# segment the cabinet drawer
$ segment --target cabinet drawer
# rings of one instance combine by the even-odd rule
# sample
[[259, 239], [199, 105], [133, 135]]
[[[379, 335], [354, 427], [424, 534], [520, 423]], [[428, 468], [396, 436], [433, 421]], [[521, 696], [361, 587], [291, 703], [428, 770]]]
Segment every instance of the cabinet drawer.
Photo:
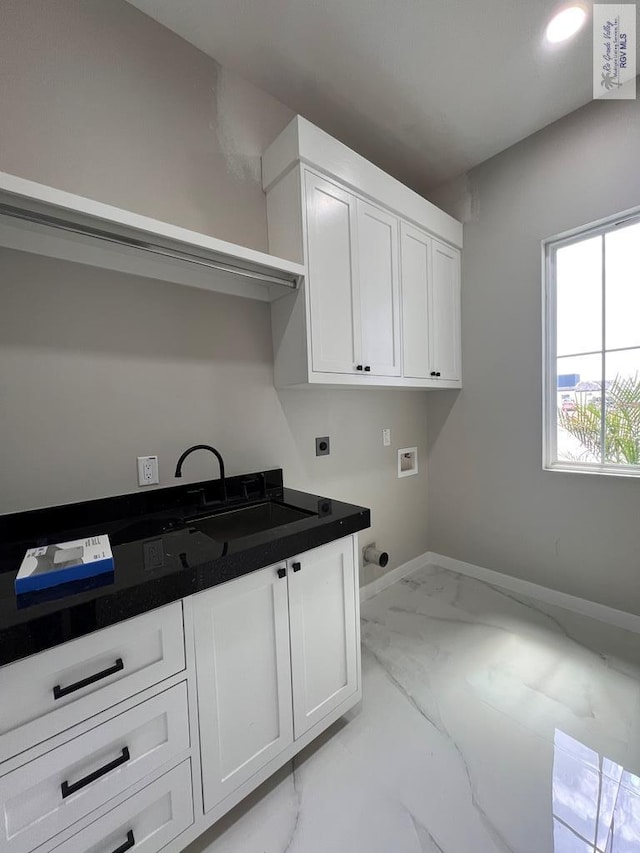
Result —
[[180, 683], [169, 690], [82, 734], [0, 778], [0, 849], [5, 853], [27, 853], [84, 817], [136, 782], [181, 754], [189, 745], [189, 734], [186, 683]]
[[184, 669], [184, 641], [181, 603], [177, 602], [56, 647], [0, 669], [0, 762], [27, 749]]
[[193, 811], [191, 766], [188, 760], [181, 764], [105, 815], [55, 849], [54, 853], [113, 853], [127, 846], [133, 853], [156, 853], [193, 823]]

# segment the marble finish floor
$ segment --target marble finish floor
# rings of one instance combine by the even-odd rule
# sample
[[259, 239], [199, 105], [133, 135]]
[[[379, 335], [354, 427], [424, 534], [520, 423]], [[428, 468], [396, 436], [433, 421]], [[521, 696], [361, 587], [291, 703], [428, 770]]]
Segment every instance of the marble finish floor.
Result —
[[363, 708], [338, 724], [238, 807], [188, 850], [211, 853], [640, 853], [640, 635], [520, 596], [430, 565], [390, 587], [362, 605]]

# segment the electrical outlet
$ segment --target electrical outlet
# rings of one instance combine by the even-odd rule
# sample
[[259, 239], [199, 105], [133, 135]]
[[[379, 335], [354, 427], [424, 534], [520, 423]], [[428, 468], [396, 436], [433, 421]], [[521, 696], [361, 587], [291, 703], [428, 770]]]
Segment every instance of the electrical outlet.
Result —
[[316, 456], [322, 456], [330, 454], [330, 439], [328, 435], [323, 437], [318, 437], [315, 439], [316, 449]]
[[158, 456], [137, 457], [138, 473], [138, 481], [140, 486], [146, 486], [159, 483], [159, 477]]
[[383, 446], [387, 447], [391, 445], [391, 432], [390, 428], [385, 428], [382, 430]]

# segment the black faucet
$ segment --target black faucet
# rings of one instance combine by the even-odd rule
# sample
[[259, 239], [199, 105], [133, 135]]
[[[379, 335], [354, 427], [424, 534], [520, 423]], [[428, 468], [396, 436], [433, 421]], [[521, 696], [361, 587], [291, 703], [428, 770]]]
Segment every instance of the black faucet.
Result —
[[224, 461], [218, 450], [209, 445], [203, 444], [198, 444], [189, 448], [182, 453], [178, 460], [174, 476], [177, 478], [182, 478], [182, 466], [187, 457], [193, 452], [200, 449], [209, 451], [215, 455], [219, 464], [219, 470], [222, 487], [222, 501], [227, 502], [227, 496]]

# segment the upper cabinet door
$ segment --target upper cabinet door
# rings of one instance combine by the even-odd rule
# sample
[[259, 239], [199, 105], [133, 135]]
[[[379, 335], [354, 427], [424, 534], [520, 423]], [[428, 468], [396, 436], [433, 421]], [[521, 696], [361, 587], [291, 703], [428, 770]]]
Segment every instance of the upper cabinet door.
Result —
[[359, 312], [357, 254], [355, 249], [356, 233], [356, 199], [346, 191], [310, 172], [305, 172], [307, 221], [308, 279], [310, 301], [312, 365], [314, 371], [353, 374], [360, 360], [361, 336]]
[[365, 372], [375, 376], [399, 376], [401, 372], [400, 313], [398, 246], [399, 222], [397, 217], [359, 199], [357, 204], [358, 222], [358, 256], [360, 311], [362, 334], [362, 357]]
[[262, 569], [194, 595], [193, 606], [203, 787], [205, 812], [211, 809], [279, 754], [293, 741], [290, 656], [288, 622], [288, 597], [284, 566], [280, 565]]
[[402, 222], [401, 229], [401, 268], [403, 319], [403, 373], [405, 377], [425, 379], [430, 377], [429, 288], [431, 273], [432, 237]]
[[429, 301], [430, 321], [431, 370], [436, 371], [440, 380], [461, 381], [461, 343], [460, 339], [461, 327], [460, 296], [460, 252], [433, 239], [432, 262], [432, 276]]

